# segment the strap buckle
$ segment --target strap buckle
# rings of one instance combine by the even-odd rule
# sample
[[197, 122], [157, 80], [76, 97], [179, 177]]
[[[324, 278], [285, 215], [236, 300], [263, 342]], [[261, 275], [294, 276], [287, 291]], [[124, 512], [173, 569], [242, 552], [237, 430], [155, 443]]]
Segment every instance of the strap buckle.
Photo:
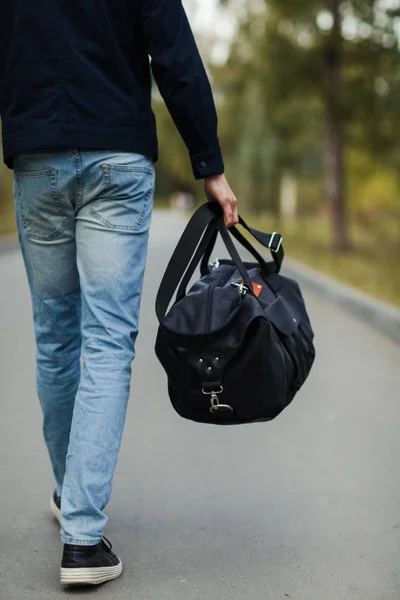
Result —
[[281, 235], [277, 232], [273, 232], [270, 241], [268, 245], [268, 247], [271, 251], [272, 252], [276, 253], [280, 250], [282, 243], [283, 239]]

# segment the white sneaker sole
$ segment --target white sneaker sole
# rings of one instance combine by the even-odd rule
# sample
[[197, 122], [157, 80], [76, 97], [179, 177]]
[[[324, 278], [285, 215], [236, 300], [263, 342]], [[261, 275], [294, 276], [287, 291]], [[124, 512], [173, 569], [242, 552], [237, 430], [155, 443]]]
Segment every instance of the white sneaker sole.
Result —
[[55, 503], [53, 498], [53, 494], [51, 495], [50, 504], [50, 509], [52, 514], [59, 524], [61, 523], [61, 515], [60, 510]]
[[121, 560], [118, 565], [111, 567], [83, 568], [61, 568], [60, 573], [60, 581], [62, 585], [97, 585], [116, 579], [122, 574], [123, 568]]

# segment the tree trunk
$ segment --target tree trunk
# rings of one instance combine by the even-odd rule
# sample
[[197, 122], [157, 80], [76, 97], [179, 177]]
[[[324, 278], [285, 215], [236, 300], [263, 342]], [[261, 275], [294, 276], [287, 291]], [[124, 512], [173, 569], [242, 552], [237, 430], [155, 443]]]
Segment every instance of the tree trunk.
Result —
[[338, 251], [347, 251], [350, 245], [348, 237], [345, 189], [344, 160], [344, 140], [341, 110], [341, 49], [342, 43], [340, 5], [342, 0], [331, 0], [331, 9], [334, 22], [325, 57], [326, 97], [326, 148], [325, 152], [326, 188], [332, 222], [332, 244], [334, 249]]

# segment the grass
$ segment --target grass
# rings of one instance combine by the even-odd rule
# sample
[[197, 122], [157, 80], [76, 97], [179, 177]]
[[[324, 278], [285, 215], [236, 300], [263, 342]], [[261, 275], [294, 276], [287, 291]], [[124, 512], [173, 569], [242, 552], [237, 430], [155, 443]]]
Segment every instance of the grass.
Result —
[[[400, 216], [381, 215], [376, 217], [372, 223], [362, 225], [359, 221], [351, 221], [349, 228], [353, 250], [345, 253], [338, 253], [331, 250], [330, 243], [330, 226], [328, 220], [322, 217], [302, 218], [292, 222], [285, 223], [279, 228], [283, 236], [286, 255], [324, 272], [371, 295], [400, 307]], [[249, 222], [257, 223], [263, 231], [271, 231], [271, 219], [256, 219], [249, 218]]]

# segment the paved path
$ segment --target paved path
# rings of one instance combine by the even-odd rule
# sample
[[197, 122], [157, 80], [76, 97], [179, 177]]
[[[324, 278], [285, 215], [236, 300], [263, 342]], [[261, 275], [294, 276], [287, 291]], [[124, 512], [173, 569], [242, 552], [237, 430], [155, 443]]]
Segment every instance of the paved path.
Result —
[[185, 422], [174, 413], [167, 399], [164, 373], [152, 353], [156, 327], [153, 304], [157, 285], [183, 225], [180, 218], [160, 212], [154, 220], [132, 396], [122, 450], [116, 475], [107, 531], [127, 567], [121, 580], [94, 590], [62, 591], [57, 580], [61, 547], [57, 527], [47, 511], [48, 498], [53, 482], [41, 434], [41, 416], [34, 390], [34, 350], [28, 293], [19, 252], [0, 255], [0, 600], [66, 600], [87, 597], [127, 600], [400, 600], [400, 348], [325, 301], [306, 293], [316, 332], [318, 360], [308, 384], [287, 411], [273, 423], [218, 429]]

